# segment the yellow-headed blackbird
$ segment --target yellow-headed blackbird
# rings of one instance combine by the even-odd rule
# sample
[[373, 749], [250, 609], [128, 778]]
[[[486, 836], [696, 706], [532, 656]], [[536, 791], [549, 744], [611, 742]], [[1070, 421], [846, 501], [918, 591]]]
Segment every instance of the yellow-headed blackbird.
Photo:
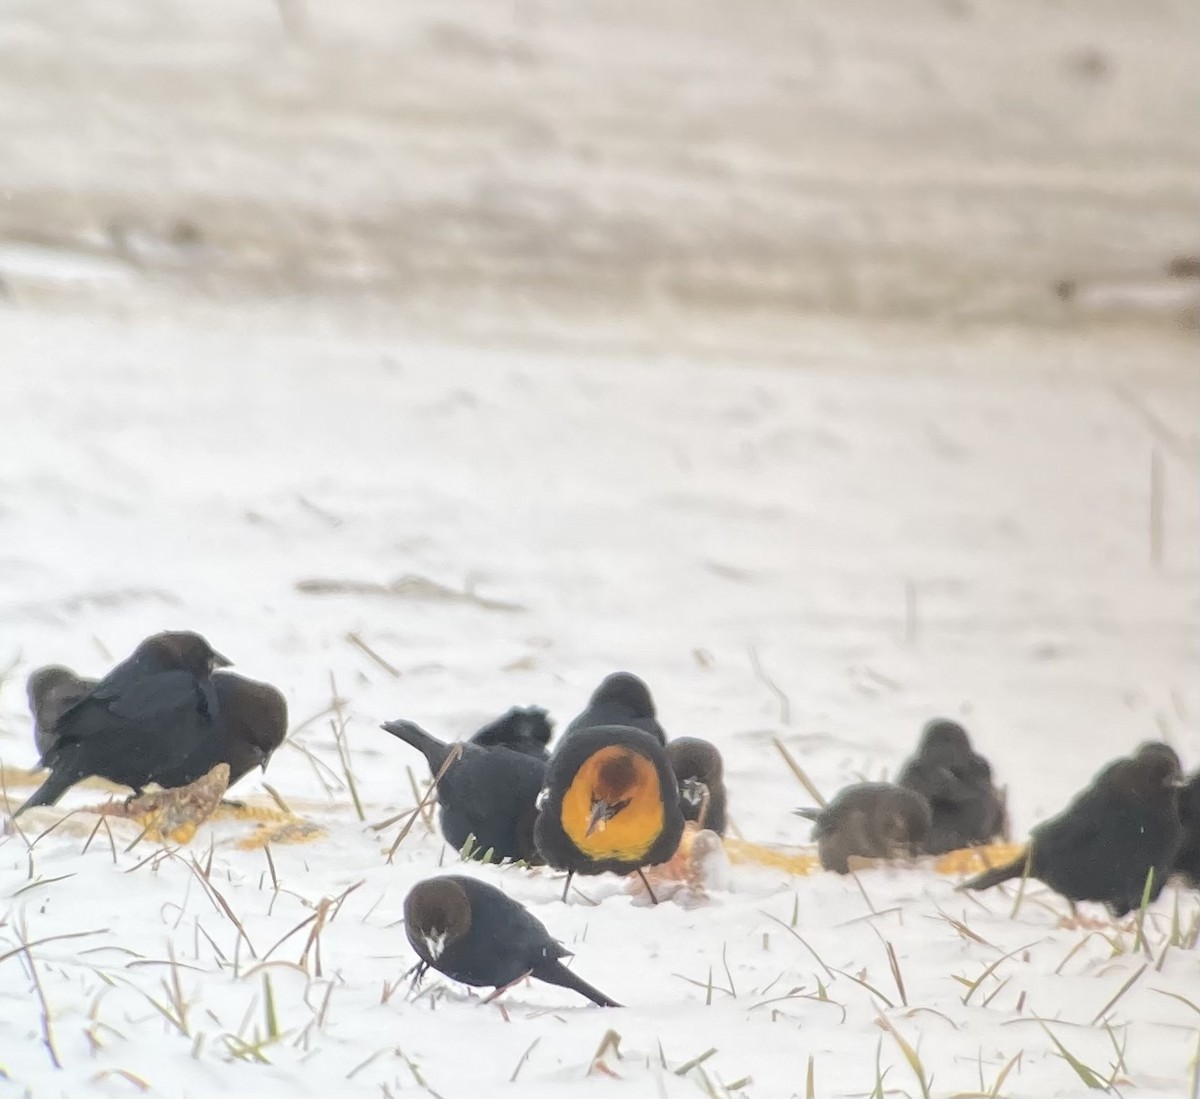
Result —
[[617, 672], [606, 677], [593, 693], [584, 711], [571, 721], [562, 737], [568, 737], [580, 730], [601, 725], [630, 727], [642, 730], [654, 737], [662, 744], [666, 744], [666, 736], [656, 717], [656, 709], [647, 685], [637, 676], [627, 672]]
[[681, 809], [685, 820], [695, 821], [704, 828], [723, 836], [727, 826], [727, 796], [723, 776], [723, 760], [715, 746], [706, 740], [689, 737], [680, 737], [668, 742], [666, 746], [667, 755], [678, 783]]
[[[226, 762], [230, 768], [230, 788], [257, 765], [265, 771], [269, 758], [285, 739], [287, 730], [287, 706], [283, 695], [271, 685], [255, 681], [228, 671], [215, 671], [211, 676], [217, 699], [216, 735], [220, 745], [218, 762]], [[98, 680], [78, 676], [69, 668], [53, 665], [34, 670], [26, 681], [29, 707], [34, 719], [34, 738], [40, 757], [44, 759], [57, 740], [59, 717], [97, 685]]]
[[1173, 868], [1184, 835], [1179, 810], [1179, 790], [1183, 782], [1177, 762], [1160, 752], [1141, 752], [1109, 763], [1066, 809], [1033, 829], [1027, 850], [1007, 865], [987, 871], [963, 883], [960, 889], [981, 890], [1024, 875], [1040, 880], [1066, 898], [1074, 911], [1077, 900], [1103, 902], [1117, 919], [1140, 906], [1149, 879], [1151, 901], [1159, 895]]
[[572, 954], [550, 936], [544, 925], [518, 903], [494, 887], [465, 876], [449, 875], [420, 881], [405, 898], [404, 913], [407, 938], [420, 959], [415, 971], [418, 983], [429, 967], [454, 980], [475, 987], [494, 987], [496, 995], [528, 976], [575, 991], [602, 1007], [621, 1006], [574, 974], [560, 959]]
[[931, 809], [924, 797], [914, 791], [893, 784], [868, 782], [845, 787], [824, 809], [800, 809], [796, 813], [816, 822], [814, 836], [818, 843], [818, 852], [823, 868], [842, 874], [850, 873], [850, 857], [891, 859], [914, 856], [922, 851], [931, 826]]
[[484, 726], [470, 737], [470, 742], [485, 747], [503, 746], [527, 754], [544, 761], [548, 758], [548, 746], [553, 727], [546, 711], [539, 707], [513, 707], [498, 718]]
[[932, 824], [925, 846], [926, 853], [935, 855], [965, 847], [988, 843], [1001, 836], [1005, 829], [1005, 810], [1003, 797], [993, 784], [991, 767], [985, 758], [974, 751], [967, 734], [961, 725], [949, 720], [934, 719], [925, 726], [916, 754], [905, 763], [896, 780], [897, 784], [918, 792], [928, 801], [932, 811]]
[[625, 726], [594, 726], [562, 737], [547, 766], [534, 833], [538, 848], [548, 865], [569, 871], [563, 896], [565, 901], [573, 874], [593, 875], [605, 872], [628, 874], [671, 859], [679, 844], [685, 822], [679, 807], [678, 786], [663, 746], [650, 734]]
[[128, 659], [115, 667], [86, 694], [58, 716], [52, 745], [41, 761], [51, 771], [46, 781], [13, 815], [33, 806], [54, 804], [73, 784], [93, 774], [133, 788], [137, 796], [152, 781], [164, 787], [186, 786], [206, 774], [222, 759], [217, 731], [218, 703], [212, 680], [213, 668], [230, 664], [203, 637], [191, 632], [164, 632], [143, 641]]
[[384, 722], [382, 728], [423, 753], [435, 779], [456, 747], [461, 749], [461, 756], [449, 765], [437, 783], [441, 828], [447, 843], [470, 858], [500, 861], [508, 859], [541, 863], [532, 835], [546, 764], [532, 755], [503, 746], [483, 747], [473, 743], [446, 744], [409, 721]]

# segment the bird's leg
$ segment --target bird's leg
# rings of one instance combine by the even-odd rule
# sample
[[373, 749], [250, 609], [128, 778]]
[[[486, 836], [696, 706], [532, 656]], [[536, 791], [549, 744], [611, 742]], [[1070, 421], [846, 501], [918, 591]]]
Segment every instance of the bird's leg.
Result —
[[429, 967], [429, 964], [420, 959], [414, 966], [404, 973], [405, 978], [412, 975], [413, 979], [411, 983], [410, 990], [414, 990], [419, 987]]
[[532, 974], [532, 970], [527, 970], [513, 980], [502, 986], [496, 988], [491, 994], [480, 1002], [484, 1005], [489, 1004], [495, 1000], [504, 993], [527, 978]]
[[653, 904], [657, 905], [659, 902], [651, 886], [642, 869], [638, 867], [637, 872]]
[[569, 870], [567, 876], [562, 897], [564, 904], [567, 900], [571, 883], [573, 878], [574, 872], [573, 870]]

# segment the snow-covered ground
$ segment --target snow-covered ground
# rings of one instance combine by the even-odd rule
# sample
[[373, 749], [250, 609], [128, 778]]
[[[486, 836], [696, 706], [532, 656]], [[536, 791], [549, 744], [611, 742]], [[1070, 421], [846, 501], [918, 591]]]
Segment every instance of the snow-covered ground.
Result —
[[[1054, 1042], [1128, 1095], [1193, 1096], [1200, 1025], [1200, 947], [1165, 946], [1200, 921], [1200, 897], [1170, 889], [1151, 911], [1142, 955], [1129, 932], [1062, 930], [1053, 894], [965, 896], [929, 867], [801, 877], [742, 865], [705, 906], [640, 906], [610, 877], [580, 883], [595, 904], [560, 902], [561, 878], [546, 872], [469, 867], [525, 903], [575, 952], [578, 971], [627, 1007], [603, 1012], [552, 986], [521, 986], [490, 1006], [444, 982], [410, 998], [401, 904], [412, 882], [457, 862], [423, 823], [387, 858], [399, 826], [369, 827], [412, 808], [423, 761], [376, 726], [400, 716], [455, 738], [514, 704], [541, 703], [564, 725], [605, 672], [627, 667], [648, 679], [669, 733], [708, 736], [724, 750], [736, 834], [761, 845], [803, 845], [810, 829], [790, 811], [809, 800], [771, 743], [780, 737], [822, 790], [895, 771], [929, 715], [959, 716], [1007, 786], [1017, 835], [1057, 809], [1108, 759], [1160, 734], [1200, 766], [1200, 448], [1195, 361], [1195, 282], [1164, 275], [1164, 263], [1196, 246], [1194, 6], [1094, 4], [1085, 15], [1034, 0], [988, 16], [968, 3], [859, 1], [784, 18], [777, 3], [740, 6], [737, 27], [717, 5], [396, 5], [14, 3], [0, 48], [0, 753], [5, 769], [34, 763], [23, 676], [51, 660], [99, 675], [151, 631], [197, 628], [244, 671], [286, 692], [294, 731], [266, 779], [323, 837], [252, 848], [253, 821], [217, 820], [173, 853], [81, 814], [38, 833], [104, 794], [83, 788], [0, 838], [0, 1096], [414, 1095], [835, 1097], [923, 1091], [896, 1035], [918, 1050], [930, 1096], [1074, 1097], [1089, 1090]], [[365, 822], [357, 816], [329, 720], [336, 689]]]
[[[802, 843], [808, 830], [789, 811], [807, 799], [770, 744], [780, 735], [824, 790], [896, 767], [932, 712], [962, 715], [1010, 790], [1019, 832], [1055, 809], [1109, 757], [1163, 730], [1193, 765], [1200, 761], [1195, 638], [1198, 522], [1192, 377], [1171, 373], [1172, 341], [1118, 340], [894, 348], [904, 371], [881, 369], [888, 349], [861, 346], [829, 360], [838, 369], [574, 358], [372, 340], [309, 326], [149, 324], [16, 312], [0, 313], [0, 339], [7, 348], [2, 489], [4, 662], [17, 661], [1, 692], [5, 765], [33, 762], [22, 673], [54, 659], [94, 674], [166, 625], [203, 630], [244, 672], [280, 683], [297, 726], [330, 703], [330, 676], [346, 701], [354, 772], [370, 823], [413, 804], [406, 766], [424, 778], [418, 757], [377, 729], [378, 720], [404, 715], [453, 737], [515, 702], [546, 704], [564, 722], [601, 675], [623, 666], [642, 673], [655, 690], [671, 732], [711, 736], [727, 756], [733, 816], [740, 834], [759, 843]], [[235, 846], [253, 827], [226, 821], [204, 829], [191, 848], [147, 862], [147, 845], [117, 830], [116, 855], [103, 832], [82, 852], [92, 821], [57, 828], [30, 849], [10, 834], [0, 846], [5, 952], [29, 940], [61, 1071], [40, 1039], [41, 1009], [19, 955], [0, 963], [1, 1061], [11, 1094], [128, 1094], [143, 1080], [155, 1093], [375, 1094], [424, 1086], [447, 1099], [486, 1090], [516, 1095], [803, 1094], [809, 1056], [817, 1095], [867, 1094], [875, 1084], [877, 1046], [886, 1086], [918, 1093], [894, 1040], [878, 1028], [881, 1013], [920, 1050], [938, 1096], [987, 1089], [1018, 1052], [1003, 1095], [1071, 1095], [1083, 1087], [1036, 1018], [1055, 1020], [1051, 1031], [1084, 1062], [1106, 1073], [1120, 1050], [1139, 1093], [1179, 1096], [1190, 1078], [1200, 951], [1155, 949], [1153, 967], [1104, 1015], [1103, 1006], [1146, 961], [1129, 950], [1115, 957], [1111, 937], [1055, 929], [1061, 904], [1026, 903], [1015, 921], [998, 894], [975, 902], [929, 869], [865, 872], [859, 880], [737, 868], [728, 891], [692, 909], [635, 907], [615, 879], [586, 882], [597, 907], [559, 902], [560, 883], [550, 874], [483, 868], [578, 951], [578, 970], [629, 1007], [610, 1014], [542, 985], [483, 1008], [454, 987], [442, 998], [384, 995], [413, 960], [397, 923], [407, 887], [453, 859], [422, 825], [387, 863], [395, 826], [377, 835], [358, 821], [346, 790], [327, 717], [310, 722], [294, 738], [326, 765], [330, 794], [302, 752], [285, 747], [268, 781], [329, 833], [323, 841], [272, 847], [277, 890], [263, 852]], [[309, 594], [305, 580], [384, 584], [419, 577], [478, 599], [403, 593]], [[1163, 563], [1155, 567], [1147, 540], [1151, 450], [1161, 452], [1165, 489]], [[356, 886], [298, 970], [309, 928], [276, 946], [324, 898]], [[279, 1027], [260, 1062], [234, 1057], [237, 1042], [265, 1034], [264, 980], [269, 977]], [[244, 925], [247, 940], [201, 886], [190, 859], [210, 860], [212, 883]], [[603, 1035], [621, 1034], [620, 1057], [604, 1058], [614, 1075], [586, 1075]], [[173, 950], [187, 1021], [170, 1024], [150, 1002], [170, 1008]], [[1175, 894], [1154, 908], [1152, 940], [1167, 933]], [[400, 673], [392, 677], [347, 638], [354, 633]], [[973, 981], [1009, 951], [965, 1005], [962, 978]], [[889, 970], [885, 943], [895, 948], [906, 1005]], [[1183, 921], [1197, 919], [1195, 895], [1179, 896]], [[787, 704], [753, 671], [751, 649]], [[64, 805], [95, 803], [96, 791], [75, 791]], [[30, 817], [30, 840], [57, 812]], [[687, 1061], [716, 1050], [695, 1070], [676, 1075]]]

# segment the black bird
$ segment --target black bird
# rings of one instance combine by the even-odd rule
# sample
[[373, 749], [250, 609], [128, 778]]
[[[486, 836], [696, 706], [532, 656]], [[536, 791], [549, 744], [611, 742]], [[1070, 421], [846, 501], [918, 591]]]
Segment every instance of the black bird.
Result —
[[892, 859], [913, 856], [923, 851], [932, 823], [932, 811], [926, 799], [914, 791], [895, 784], [868, 782], [847, 786], [823, 809], [799, 809], [797, 814], [815, 822], [814, 836], [818, 843], [818, 852], [823, 868], [842, 874], [850, 873], [849, 857]]
[[[214, 671], [212, 681], [217, 697], [217, 737], [221, 746], [216, 762], [226, 762], [230, 768], [229, 787], [257, 766], [265, 770], [270, 757], [287, 736], [287, 706], [283, 695], [271, 685], [255, 681], [228, 671]], [[44, 759], [57, 740], [58, 721], [62, 714], [98, 684], [98, 680], [78, 676], [65, 666], [52, 665], [35, 670], [28, 678], [27, 689], [30, 711], [34, 718], [34, 735], [40, 758]]]
[[1181, 824], [1183, 831], [1183, 841], [1174, 861], [1174, 870], [1181, 875], [1190, 888], [1200, 889], [1200, 769], [1187, 780], [1180, 793], [1179, 806]]
[[498, 718], [484, 726], [470, 737], [470, 742], [485, 747], [503, 746], [545, 761], [549, 755], [547, 746], [551, 737], [553, 727], [546, 710], [538, 707], [513, 707]]
[[435, 779], [455, 748], [461, 748], [461, 755], [446, 770], [437, 783], [441, 830], [449, 845], [462, 853], [471, 839], [468, 856], [475, 859], [522, 860], [531, 863], [541, 863], [533, 838], [533, 828], [546, 765], [542, 760], [505, 746], [483, 747], [467, 741], [454, 746], [438, 739], [411, 722], [401, 720], [384, 723], [381, 728], [423, 753]]
[[1161, 752], [1141, 752], [1109, 763], [1061, 813], [1033, 828], [1027, 850], [1008, 864], [983, 873], [961, 884], [960, 889], [981, 890], [1027, 874], [1066, 897], [1074, 913], [1076, 901], [1102, 902], [1117, 919], [1140, 906], [1150, 871], [1154, 871], [1149, 900], [1157, 899], [1171, 872], [1184, 835], [1179, 814], [1179, 790], [1182, 780], [1177, 762]]
[[934, 719], [925, 726], [916, 754], [905, 763], [896, 780], [897, 784], [919, 793], [929, 802], [932, 812], [932, 825], [924, 848], [927, 853], [937, 855], [956, 849], [988, 843], [1002, 835], [1005, 829], [1005, 809], [1003, 797], [993, 784], [991, 768], [986, 759], [973, 750], [968, 735], [961, 725], [945, 719]]
[[573, 874], [639, 873], [652, 900], [658, 903], [641, 869], [667, 861], [676, 853], [685, 824], [679, 805], [678, 786], [663, 745], [650, 734], [628, 726], [598, 726], [578, 730], [560, 740], [547, 765], [534, 833], [537, 846], [548, 865], [569, 871], [562, 899], [566, 899]]
[[696, 821], [703, 827], [724, 836], [727, 825], [727, 795], [723, 777], [723, 759], [715, 746], [706, 740], [689, 737], [679, 737], [666, 744], [667, 755], [678, 783], [681, 812], [686, 820]]
[[29, 709], [33, 719], [34, 742], [40, 759], [44, 758], [57, 739], [57, 722], [65, 712], [70, 709], [95, 687], [99, 681], [93, 678], [81, 677], [63, 665], [48, 665], [34, 670], [27, 678], [26, 689]]
[[656, 709], [647, 685], [636, 675], [626, 672], [617, 672], [607, 676], [595, 690], [583, 712], [571, 721], [562, 737], [567, 738], [580, 730], [598, 726], [627, 726], [646, 732], [665, 745], [666, 736], [656, 717]]
[[188, 785], [204, 775], [221, 760], [220, 741], [215, 729], [219, 712], [212, 677], [213, 668], [230, 664], [201, 636], [191, 632], [162, 632], [143, 641], [129, 658], [110, 671], [89, 692], [59, 715], [52, 745], [41, 761], [51, 773], [39, 789], [15, 812], [15, 817], [29, 807], [54, 804], [72, 785], [93, 774], [132, 788], [138, 797], [151, 781], [167, 788]]
[[448, 875], [424, 880], [413, 887], [404, 901], [405, 932], [420, 961], [414, 970], [417, 983], [431, 967], [451, 979], [475, 987], [495, 987], [497, 995], [527, 976], [576, 991], [601, 1007], [621, 1006], [574, 974], [560, 959], [571, 955], [528, 910], [495, 887], [464, 876]]
[[229, 787], [233, 785], [255, 767], [261, 767], [264, 772], [273, 753], [283, 742], [287, 735], [288, 712], [285, 697], [274, 686], [225, 671], [218, 671], [211, 677], [218, 701], [218, 731], [220, 747], [219, 762], [226, 762], [230, 768]]

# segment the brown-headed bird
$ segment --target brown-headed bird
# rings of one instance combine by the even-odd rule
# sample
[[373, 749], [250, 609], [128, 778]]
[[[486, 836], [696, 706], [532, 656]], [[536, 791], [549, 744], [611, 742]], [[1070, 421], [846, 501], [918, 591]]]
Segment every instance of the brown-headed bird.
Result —
[[613, 726], [626, 726], [642, 730], [657, 739], [661, 745], [666, 743], [666, 736], [657, 719], [655, 706], [648, 687], [643, 680], [630, 672], [616, 672], [607, 676], [594, 691], [585, 709], [570, 722], [563, 734], [564, 739], [580, 730], [602, 725]]
[[52, 745], [42, 761], [51, 774], [13, 816], [33, 806], [54, 804], [73, 784], [94, 775], [131, 787], [137, 797], [151, 781], [168, 788], [188, 785], [209, 772], [221, 759], [221, 743], [217, 734], [218, 704], [212, 680], [213, 669], [230, 663], [194, 632], [162, 632], [143, 641], [128, 659], [119, 664], [81, 698], [58, 716]]
[[485, 747], [502, 746], [538, 758], [544, 762], [549, 757], [548, 746], [553, 727], [546, 710], [539, 707], [512, 707], [504, 714], [481, 728], [469, 738], [470, 742]]
[[905, 763], [896, 780], [897, 784], [917, 792], [927, 800], [932, 810], [932, 825], [924, 848], [927, 853], [936, 855], [961, 848], [989, 843], [1002, 835], [1005, 829], [1005, 809], [1003, 796], [993, 784], [991, 767], [985, 758], [974, 751], [966, 731], [957, 722], [936, 718], [925, 726], [916, 754]]
[[568, 872], [563, 898], [567, 897], [573, 874], [639, 873], [654, 903], [658, 902], [640, 869], [668, 861], [676, 853], [685, 824], [679, 805], [678, 786], [664, 747], [654, 736], [629, 726], [597, 726], [578, 730], [560, 740], [547, 765], [534, 833], [537, 846], [548, 865]]
[[496, 988], [492, 998], [527, 976], [576, 991], [602, 1008], [621, 1006], [574, 974], [560, 959], [571, 955], [528, 910], [495, 887], [465, 876], [448, 875], [424, 880], [413, 887], [404, 901], [405, 930], [409, 941], [420, 960], [414, 971], [418, 983], [430, 967], [458, 982], [475, 987]]
[[265, 771], [272, 754], [283, 743], [287, 733], [288, 713], [286, 701], [281, 692], [271, 685], [226, 671], [213, 673], [212, 680], [218, 702], [218, 733], [221, 745], [219, 762], [226, 762], [230, 768], [230, 788], [256, 766]]
[[26, 688], [29, 709], [33, 719], [34, 742], [40, 759], [45, 757], [57, 739], [57, 725], [61, 716], [78, 702], [97, 685], [98, 680], [79, 676], [69, 668], [61, 665], [48, 665], [36, 669], [27, 677]]
[[[437, 783], [440, 825], [446, 841], [457, 851], [465, 852], [470, 858], [488, 860], [522, 860], [532, 863], [541, 863], [533, 838], [533, 828], [546, 765], [541, 759], [505, 746], [485, 747], [469, 742], [448, 745], [411, 722], [399, 720], [384, 723], [381, 728], [423, 753], [434, 778], [447, 766]], [[453, 750], [461, 749], [460, 757], [445, 766]]]
[[700, 738], [680, 737], [668, 742], [666, 746], [667, 755], [678, 784], [681, 810], [685, 820], [695, 821], [702, 827], [723, 836], [727, 826], [727, 795], [723, 777], [723, 761], [720, 753], [713, 744]]
[[823, 809], [799, 809], [797, 814], [815, 822], [814, 836], [818, 843], [818, 853], [823, 868], [842, 874], [850, 873], [850, 857], [889, 859], [915, 856], [924, 849], [932, 820], [932, 812], [926, 799], [916, 792], [894, 784], [867, 782], [846, 787]]
[[1182, 876], [1191, 889], [1200, 889], [1200, 769], [1188, 779], [1180, 793], [1179, 808], [1183, 837], [1181, 845], [1174, 862], [1174, 870]]
[[1157, 898], [1172, 871], [1184, 835], [1179, 813], [1179, 791], [1182, 781], [1177, 761], [1158, 751], [1138, 753], [1109, 763], [1061, 813], [1033, 828], [1026, 851], [1006, 865], [989, 870], [959, 885], [959, 889], [980, 890], [1028, 874], [1067, 898], [1073, 913], [1077, 901], [1103, 902], [1116, 919], [1139, 907], [1150, 879], [1150, 901]]

